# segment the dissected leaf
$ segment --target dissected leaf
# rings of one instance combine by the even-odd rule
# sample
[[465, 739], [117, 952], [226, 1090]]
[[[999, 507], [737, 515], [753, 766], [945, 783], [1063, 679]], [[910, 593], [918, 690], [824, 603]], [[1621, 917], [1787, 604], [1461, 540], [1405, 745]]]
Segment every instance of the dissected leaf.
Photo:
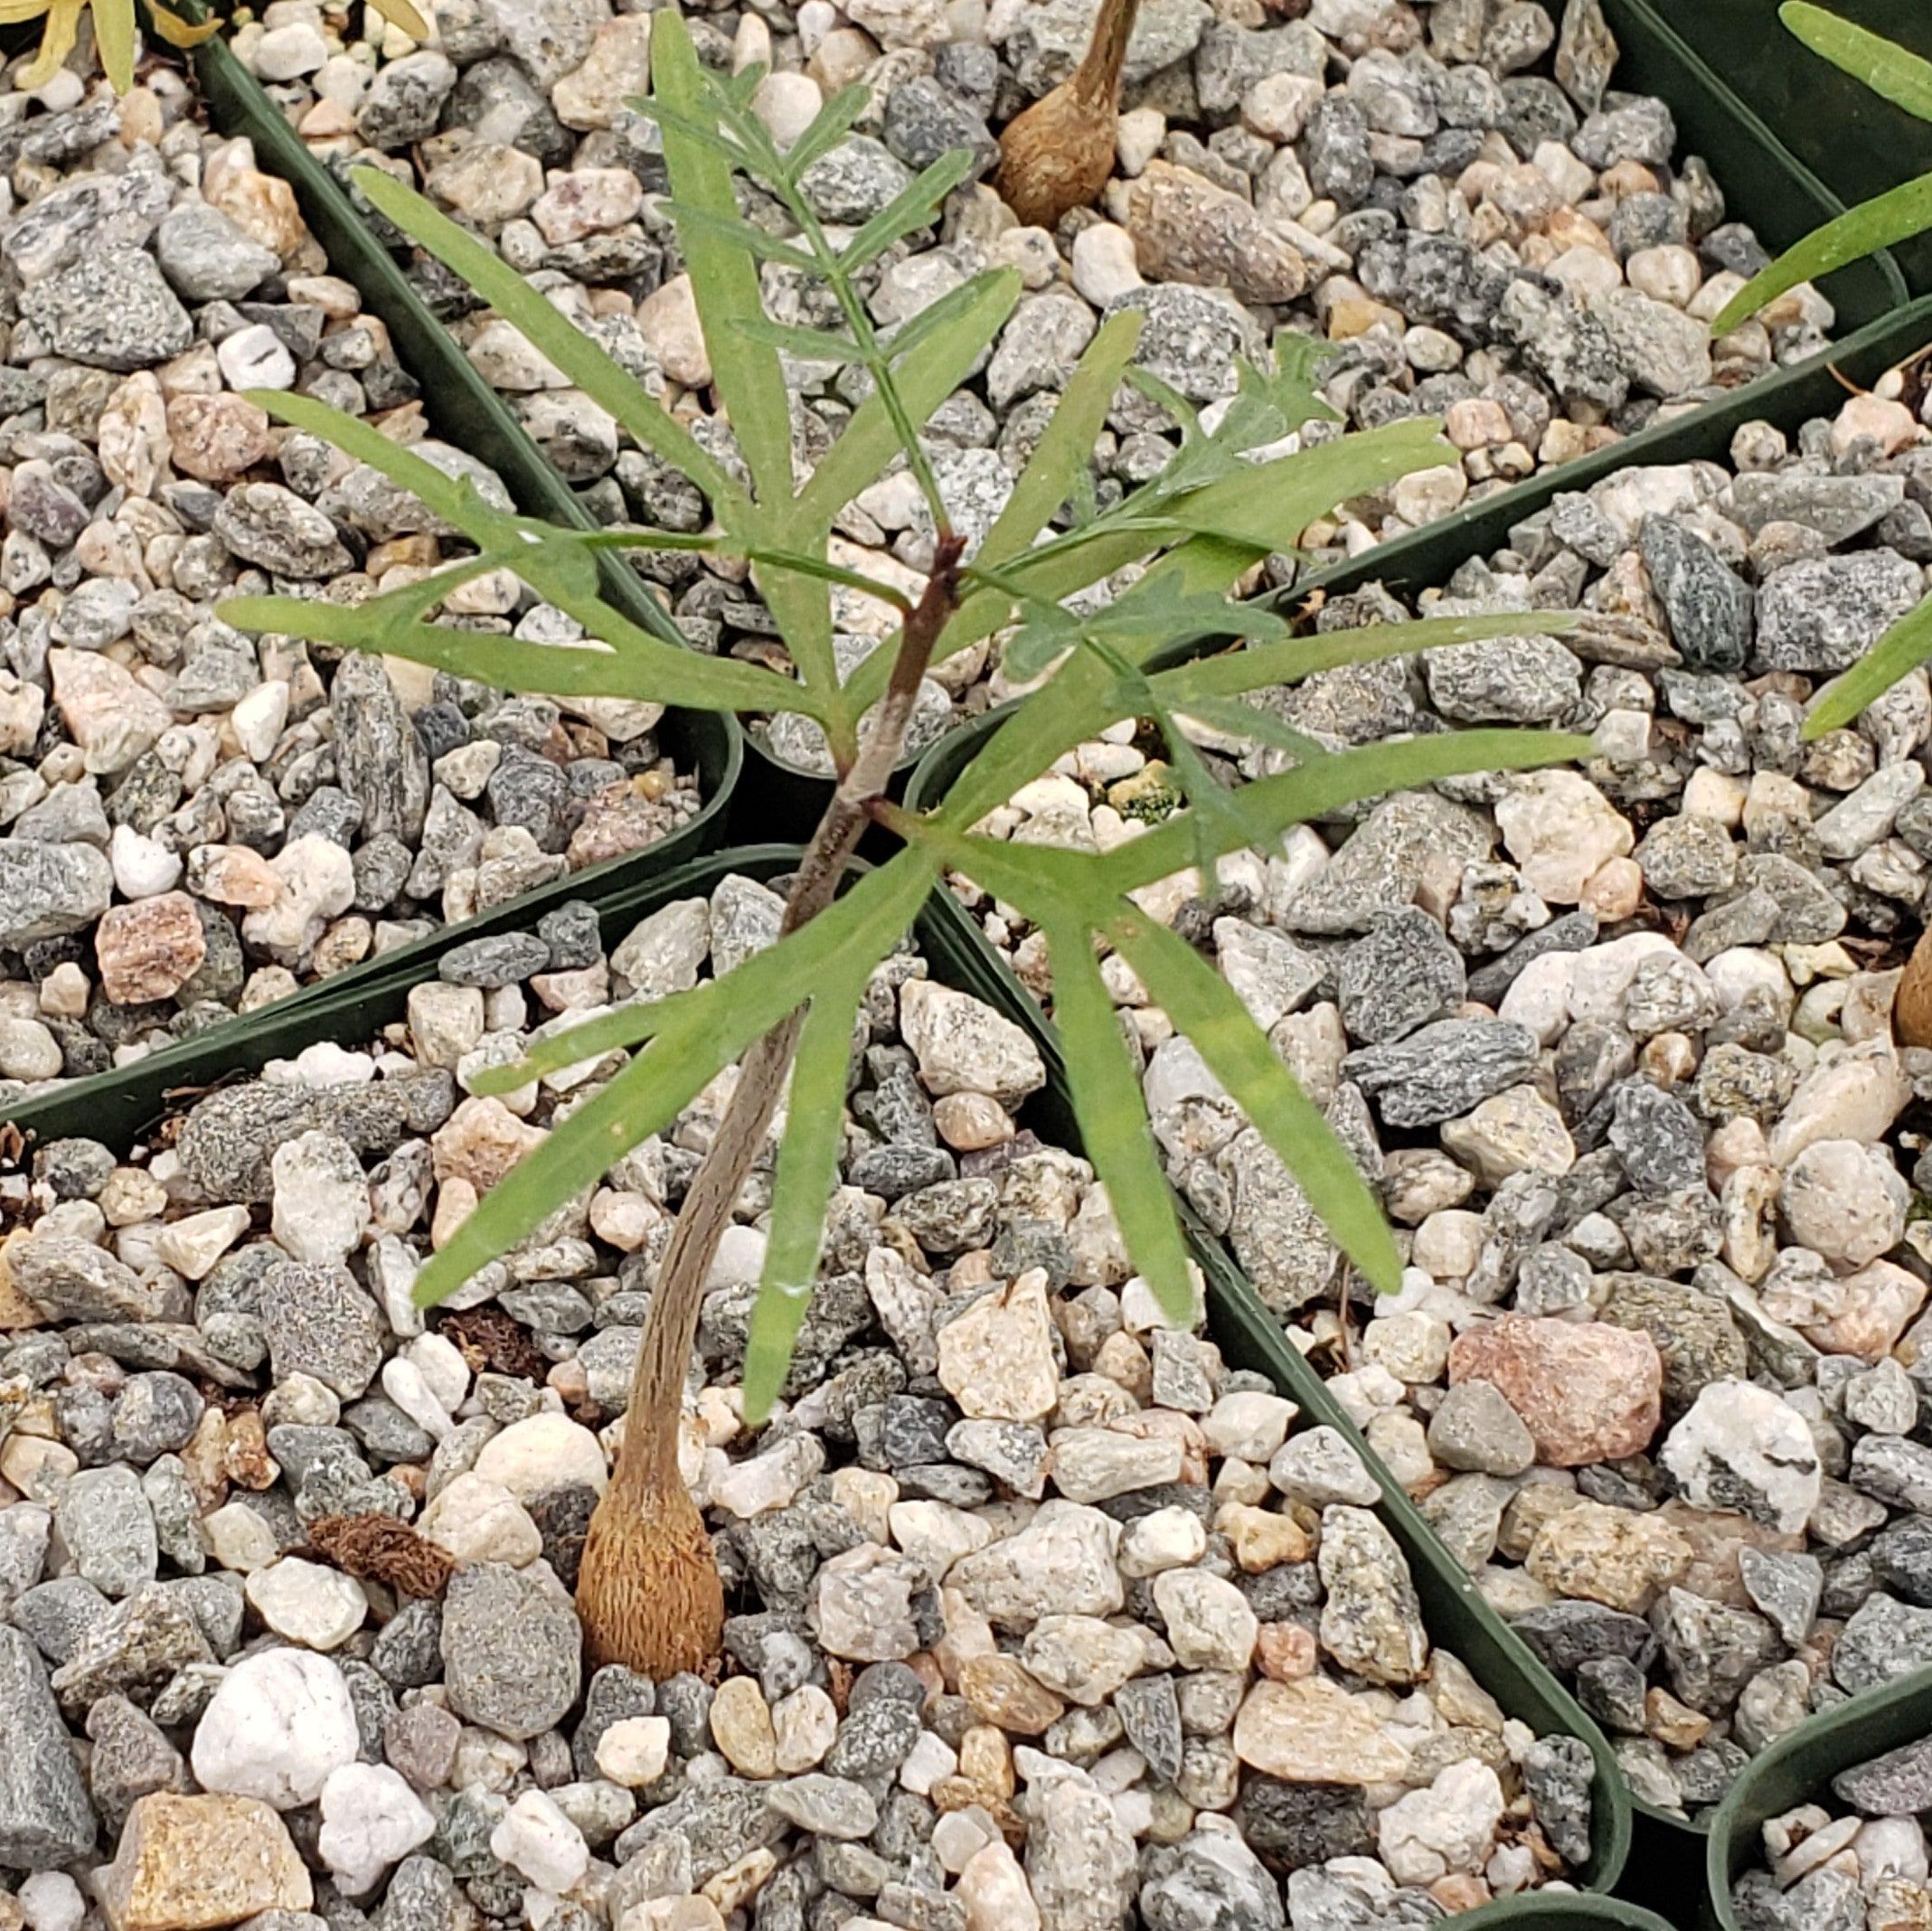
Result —
[[852, 83], [839, 91], [824, 107], [785, 156], [787, 175], [794, 182], [845, 137], [865, 111], [871, 98], [870, 89], [861, 83]]
[[534, 1229], [561, 1202], [589, 1185], [640, 1141], [668, 1125], [707, 1083], [737, 1060], [748, 1046], [810, 996], [815, 984], [836, 984], [862, 975], [891, 951], [932, 885], [933, 871], [922, 855], [904, 851], [881, 869], [864, 875], [826, 911], [711, 983], [645, 1007], [622, 1008], [550, 1037], [515, 1068], [498, 1068], [474, 1088], [478, 1093], [509, 1090], [541, 1073], [598, 1056], [648, 1032], [652, 1042], [603, 1088], [586, 1099], [486, 1194], [448, 1244], [431, 1258], [415, 1284], [418, 1304], [434, 1305]]
[[[683, 225], [679, 233], [714, 380], [761, 502], [787, 503], [792, 495], [790, 404], [777, 352], [731, 325], [732, 320], [755, 318], [764, 313], [756, 261], [748, 247], [726, 242], [712, 225]], [[716, 118], [703, 75], [681, 14], [671, 7], [654, 18], [651, 45], [653, 100], [676, 115], [677, 121], [660, 118], [665, 162], [671, 177], [674, 217], [680, 207], [700, 208], [723, 224], [739, 220], [730, 164], [691, 137], [690, 124]]]
[[476, 1075], [470, 1090], [485, 1097], [511, 1092], [534, 1078], [678, 1030], [702, 1031], [737, 1023], [743, 1010], [754, 1013], [753, 1038], [794, 1009], [818, 985], [862, 957], [869, 965], [885, 955], [911, 922], [937, 873], [928, 854], [908, 850], [858, 880], [835, 903], [798, 930], [741, 963], [729, 975], [649, 1003], [623, 1004], [533, 1042], [523, 1059], [510, 1066], [485, 1069]]
[[881, 210], [865, 221], [846, 243], [839, 257], [842, 268], [854, 274], [901, 239], [937, 221], [945, 197], [971, 175], [975, 163], [966, 149], [952, 149], [927, 166]]
[[1297, 1183], [1335, 1244], [1379, 1292], [1394, 1292], [1400, 1285], [1401, 1261], [1375, 1195], [1320, 1110], [1309, 1099], [1230, 984], [1181, 937], [1129, 905], [1116, 916], [1106, 933], [1181, 1033], [1185, 1036]]
[[1932, 659], [1932, 599], [1927, 599], [1891, 627], [1857, 664], [1830, 683], [1805, 719], [1802, 736], [1809, 741], [1826, 732], [1851, 725], [1863, 710], [1917, 666]]
[[[887, 347], [895, 359], [898, 387], [915, 426], [921, 426], [960, 384], [1009, 316], [1022, 287], [1017, 273], [1010, 269], [980, 274], [930, 306], [912, 321], [927, 325], [917, 339], [920, 353], [898, 364], [901, 344], [896, 337]], [[806, 526], [827, 528], [858, 494], [884, 473], [898, 449], [897, 431], [876, 388], [856, 411], [801, 490], [799, 501]]]
[[763, 1423], [783, 1387], [815, 1280], [828, 1202], [838, 1182], [855, 1014], [871, 967], [815, 990], [799, 1037], [787, 1105], [786, 1123], [776, 1162], [767, 1248], [759, 1290], [752, 1310], [743, 1370], [743, 1397], [747, 1426]]
[[983, 568], [996, 567], [1026, 550], [1090, 467], [1095, 445], [1142, 331], [1144, 318], [1135, 311], [1124, 311], [1104, 323], [1086, 348], [1010, 495], [975, 553], [975, 561]]

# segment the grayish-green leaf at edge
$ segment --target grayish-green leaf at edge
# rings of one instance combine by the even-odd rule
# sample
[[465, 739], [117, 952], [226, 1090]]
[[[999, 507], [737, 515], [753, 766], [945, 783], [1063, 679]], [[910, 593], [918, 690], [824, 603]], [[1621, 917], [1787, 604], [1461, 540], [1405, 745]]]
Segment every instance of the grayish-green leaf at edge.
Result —
[[1196, 1296], [1184, 1244], [1154, 1144], [1141, 1086], [1121, 1034], [1119, 1017], [1095, 964], [1087, 927], [1079, 919], [1060, 919], [1045, 926], [1052, 962], [1056, 1026], [1060, 1032], [1083, 1147], [1101, 1181], [1135, 1267], [1147, 1282], [1169, 1323], [1184, 1328], [1192, 1325]]
[[721, 519], [730, 523], [746, 501], [741, 486], [637, 382], [527, 283], [495, 250], [435, 209], [424, 198], [379, 169], [363, 166], [351, 172], [353, 184], [380, 212], [448, 267], [638, 442], [700, 487]]
[[1927, 174], [1871, 199], [1816, 229], [1749, 280], [1711, 324], [1712, 335], [1724, 335], [1789, 289], [1932, 228], [1932, 174]]
[[1918, 118], [1932, 121], [1932, 64], [1903, 47], [1806, 0], [1787, 0], [1779, 15], [1787, 29], [1809, 49], [1884, 99]]
[[1805, 719], [1802, 736], [1809, 741], [1827, 731], [1849, 725], [1870, 704], [1916, 667], [1932, 658], [1932, 598], [1927, 598], [1891, 628], [1859, 664], [1828, 685]]
[[868, 975], [842, 977], [815, 992], [801, 1031], [787, 1098], [786, 1123], [776, 1162], [768, 1244], [759, 1294], [753, 1306], [744, 1361], [743, 1397], [746, 1424], [754, 1427], [764, 1422], [784, 1385], [816, 1276], [827, 1205], [837, 1182], [855, 1011]]
[[1123, 311], [1104, 324], [1083, 353], [1013, 491], [976, 552], [975, 561], [994, 569], [1026, 550], [1070, 494], [1076, 473], [1089, 465], [1112, 400], [1138, 342], [1144, 319], [1137, 311]]
[[1112, 922], [1107, 934], [1180, 1032], [1186, 1037], [1298, 1184], [1334, 1241], [1378, 1292], [1393, 1293], [1400, 1286], [1401, 1260], [1375, 1195], [1320, 1110], [1309, 1100], [1230, 984], [1181, 937], [1129, 906]]
[[[757, 261], [749, 248], [730, 246], [712, 224], [683, 223], [678, 231], [715, 381], [761, 502], [771, 506], [789, 502], [792, 495], [791, 428], [788, 395], [777, 352], [730, 327], [731, 319], [763, 314]], [[721, 224], [739, 219], [730, 168], [722, 158], [664, 124], [661, 135], [673, 191], [674, 220], [680, 203], [702, 210]], [[654, 92], [679, 115], [699, 121], [707, 118], [701, 70], [682, 16], [672, 7], [654, 18], [650, 50]]]

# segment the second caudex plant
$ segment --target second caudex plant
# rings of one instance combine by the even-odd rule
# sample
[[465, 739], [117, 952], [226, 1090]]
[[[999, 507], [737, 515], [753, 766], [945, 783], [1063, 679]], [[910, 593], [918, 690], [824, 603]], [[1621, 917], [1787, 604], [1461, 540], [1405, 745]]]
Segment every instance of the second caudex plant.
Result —
[[[1587, 751], [1585, 739], [1484, 730], [1328, 752], [1242, 699], [1324, 668], [1566, 625], [1550, 614], [1431, 620], [1296, 638], [1282, 617], [1230, 600], [1255, 566], [1340, 503], [1443, 459], [1433, 423], [1301, 439], [1327, 415], [1311, 379], [1318, 345], [1289, 337], [1207, 419], [1133, 365], [1140, 319], [1127, 300], [1089, 343], [1003, 510], [975, 543], [955, 526], [919, 433], [932, 413], [973, 376], [1020, 297], [1011, 271], [982, 273], [891, 331], [875, 331], [861, 287], [889, 250], [935, 222], [971, 162], [946, 155], [862, 228], [828, 230], [800, 184], [864, 112], [864, 90], [840, 93], [785, 151], [750, 108], [760, 74], [707, 71], [674, 11], [653, 15], [653, 94], [636, 105], [661, 130], [678, 237], [733, 449], [703, 442], [479, 241], [379, 172], [356, 177], [369, 201], [516, 327], [637, 444], [703, 492], [711, 524], [699, 535], [625, 527], [586, 535], [512, 515], [371, 426], [296, 394], [261, 394], [260, 405], [414, 493], [475, 554], [355, 608], [278, 596], [230, 602], [230, 622], [408, 659], [521, 692], [637, 699], [746, 714], [799, 711], [823, 730], [839, 777], [791, 887], [778, 941], [710, 984], [593, 1013], [474, 1088], [504, 1094], [544, 1073], [639, 1048], [489, 1193], [421, 1273], [419, 1299], [434, 1304], [517, 1243], [735, 1065], [722, 1120], [686, 1192], [653, 1287], [616, 1475], [589, 1529], [577, 1604], [593, 1656], [656, 1676], [704, 1664], [720, 1646], [723, 1597], [706, 1534], [677, 1467], [683, 1399], [709, 1271], [754, 1169], [772, 1163], [767, 1253], [744, 1371], [747, 1419], [760, 1421], [784, 1392], [836, 1178], [854, 1013], [870, 980], [948, 865], [965, 871], [1046, 931], [1079, 1128], [1136, 1264], [1165, 1309], [1183, 1314], [1197, 1291], [1129, 1054], [1098, 970], [1098, 954], [1116, 948], [1248, 1114], [1354, 1266], [1379, 1288], [1398, 1284], [1399, 1257], [1371, 1187], [1215, 968], [1136, 905], [1136, 893], [1192, 865], [1208, 890], [1219, 857], [1386, 792], [1456, 774], [1545, 765]], [[1073, 746], [1124, 718], [1161, 730], [1186, 800], [1167, 820], [1107, 854], [1008, 845], [974, 834], [976, 823]], [[644, 628], [599, 595], [598, 551], [641, 557], [692, 549], [751, 576], [792, 672], [686, 649], [670, 617]], [[1012, 678], [1035, 686], [940, 805], [916, 815], [886, 797], [921, 679], [946, 658], [993, 639]], [[834, 558], [834, 526], [859, 492], [904, 465], [930, 516], [930, 558], [916, 594]], [[1123, 383], [1136, 385], [1181, 421], [1184, 445], [1162, 476], [1101, 509], [1089, 459]], [[459, 586], [504, 569], [577, 624], [584, 642], [550, 647], [462, 629], [442, 608]], [[807, 475], [795, 448], [787, 371], [793, 363], [843, 365], [860, 405]], [[1217, 784], [1188, 736], [1189, 724], [1270, 747], [1277, 773], [1234, 793]], [[762, 276], [809, 278], [829, 290], [841, 326], [804, 329], [770, 321], [760, 297]], [[859, 836], [876, 821], [904, 841], [897, 855], [842, 890]], [[890, 635], [842, 681], [834, 641], [890, 612]], [[1248, 645], [1159, 672], [1148, 660], [1189, 639]]]

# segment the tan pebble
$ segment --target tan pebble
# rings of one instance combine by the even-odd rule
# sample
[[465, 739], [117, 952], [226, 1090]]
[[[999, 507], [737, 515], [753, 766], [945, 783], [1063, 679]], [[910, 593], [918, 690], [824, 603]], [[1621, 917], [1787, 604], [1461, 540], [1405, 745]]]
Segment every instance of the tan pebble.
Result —
[[714, 1697], [711, 1715], [711, 1728], [718, 1747], [741, 1775], [756, 1779], [770, 1778], [778, 1773], [777, 1748], [770, 1710], [756, 1679], [742, 1677], [729, 1678], [720, 1685]]
[[1644, 881], [1641, 868], [1634, 859], [1620, 856], [1606, 862], [1584, 882], [1579, 902], [1583, 908], [1595, 911], [1602, 922], [1614, 923], [1629, 918], [1635, 914], [1642, 901]]

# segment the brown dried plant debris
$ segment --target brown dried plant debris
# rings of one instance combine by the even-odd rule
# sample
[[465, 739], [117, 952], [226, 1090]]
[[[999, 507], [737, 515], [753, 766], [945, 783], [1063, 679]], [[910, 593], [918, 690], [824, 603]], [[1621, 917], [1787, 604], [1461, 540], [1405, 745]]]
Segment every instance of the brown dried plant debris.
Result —
[[319, 1519], [309, 1529], [310, 1547], [330, 1563], [355, 1578], [381, 1581], [406, 1596], [440, 1601], [457, 1566], [454, 1559], [406, 1523], [385, 1514], [370, 1513], [354, 1516], [332, 1515]]
[[551, 1365], [535, 1343], [529, 1330], [500, 1309], [482, 1307], [444, 1314], [437, 1330], [459, 1349], [473, 1374], [488, 1371], [542, 1385]]

